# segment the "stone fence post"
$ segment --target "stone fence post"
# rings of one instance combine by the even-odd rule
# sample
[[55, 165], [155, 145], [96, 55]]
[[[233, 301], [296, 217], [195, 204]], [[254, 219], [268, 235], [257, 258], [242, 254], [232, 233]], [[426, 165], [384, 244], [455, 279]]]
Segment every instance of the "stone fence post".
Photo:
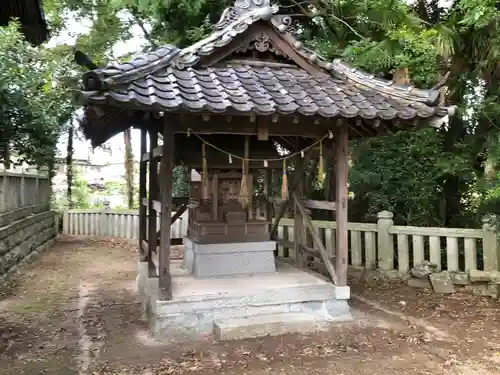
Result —
[[483, 224], [482, 228], [483, 232], [483, 251], [484, 267], [484, 271], [500, 271], [499, 266], [499, 252], [500, 248], [498, 245], [498, 241], [496, 227], [492, 223], [494, 219], [494, 216], [490, 215], [483, 218]]
[[21, 169], [20, 188], [20, 207], [24, 207], [27, 205], [26, 202], [26, 188], [25, 175], [24, 168]]
[[67, 204], [64, 205], [63, 214], [63, 222], [62, 233], [67, 235], [70, 234], [70, 222], [69, 205]]
[[394, 244], [393, 237], [390, 233], [390, 229], [393, 224], [393, 213], [388, 211], [382, 211], [377, 214], [378, 221], [377, 222], [377, 228], [378, 238], [377, 242], [378, 254], [378, 266], [381, 270], [386, 271], [392, 271], [394, 268]]

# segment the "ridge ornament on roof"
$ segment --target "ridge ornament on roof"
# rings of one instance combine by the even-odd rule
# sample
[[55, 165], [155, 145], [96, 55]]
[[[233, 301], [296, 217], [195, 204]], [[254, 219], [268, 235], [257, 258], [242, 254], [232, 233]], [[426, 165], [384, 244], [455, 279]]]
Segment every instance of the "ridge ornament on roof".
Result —
[[233, 6], [225, 10], [217, 24], [215, 24], [214, 29], [217, 30], [221, 30], [227, 27], [231, 23], [236, 21], [243, 15], [252, 11], [257, 10], [262, 10], [263, 14], [262, 19], [266, 19], [269, 20], [274, 14], [278, 12], [279, 7], [275, 5], [271, 5], [269, 0], [236, 0]]

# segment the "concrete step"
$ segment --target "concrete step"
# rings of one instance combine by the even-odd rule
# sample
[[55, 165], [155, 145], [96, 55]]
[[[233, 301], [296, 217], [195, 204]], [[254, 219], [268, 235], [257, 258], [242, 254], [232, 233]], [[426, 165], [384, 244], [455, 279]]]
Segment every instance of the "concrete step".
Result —
[[257, 315], [240, 318], [222, 319], [214, 321], [213, 328], [216, 340], [232, 340], [261, 337], [266, 336], [276, 336], [291, 333], [309, 333], [326, 328], [331, 322], [327, 320], [319, 320], [311, 314], [305, 313], [279, 313], [275, 314]]

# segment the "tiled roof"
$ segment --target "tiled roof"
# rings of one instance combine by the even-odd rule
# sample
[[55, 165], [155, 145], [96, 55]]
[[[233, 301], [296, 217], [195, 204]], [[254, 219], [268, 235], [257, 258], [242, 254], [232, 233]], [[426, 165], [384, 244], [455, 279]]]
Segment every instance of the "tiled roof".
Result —
[[12, 18], [18, 18], [21, 24], [23, 32], [27, 40], [34, 44], [40, 44], [47, 39], [49, 35], [41, 0], [2, 0], [0, 7], [0, 25], [7, 25]]
[[[182, 50], [168, 44], [153, 52], [142, 55], [125, 64], [111, 65], [105, 68], [89, 72], [84, 75], [84, 89], [81, 93], [84, 103], [145, 110], [178, 112], [253, 113], [258, 115], [283, 114], [316, 115], [329, 118], [337, 116], [384, 120], [443, 117], [448, 113], [447, 109], [435, 107], [439, 94], [438, 90], [423, 90], [410, 86], [395, 85], [392, 81], [379, 79], [339, 60], [329, 62], [306, 48], [287, 31], [291, 23], [290, 17], [276, 14], [277, 8], [269, 5], [269, 0], [236, 0], [235, 5], [224, 13], [212, 35], [189, 47]], [[300, 68], [296, 64], [271, 63], [260, 61], [227, 60], [207, 66], [200, 63], [203, 58], [226, 46], [257, 23], [264, 23], [282, 38], [293, 51], [318, 69], [321, 74], [313, 74]]]
[[427, 118], [436, 114], [436, 110], [422, 101], [396, 99], [383, 95], [370, 88], [333, 77], [323, 76], [312, 76], [303, 70], [296, 67], [285, 67], [253, 66], [247, 63], [227, 63], [203, 69], [189, 68], [181, 70], [168, 66], [150, 75], [115, 87], [111, 90], [92, 93], [87, 97], [91, 102], [99, 104], [126, 105], [130, 108], [142, 108], [146, 110], [171, 111], [205, 111], [217, 113], [254, 113], [258, 115], [289, 114], [318, 115], [324, 117], [340, 116], [349, 118], [358, 116], [368, 119], [378, 118], [388, 120], [396, 118], [409, 119], [416, 117]]

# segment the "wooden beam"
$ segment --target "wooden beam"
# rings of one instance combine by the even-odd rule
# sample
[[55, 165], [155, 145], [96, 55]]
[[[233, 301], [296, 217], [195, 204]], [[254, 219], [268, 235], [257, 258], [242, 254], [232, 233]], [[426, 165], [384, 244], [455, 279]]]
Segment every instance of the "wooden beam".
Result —
[[264, 121], [259, 121], [257, 127], [257, 137], [259, 141], [267, 141], [269, 138], [269, 130], [268, 123]]
[[266, 210], [265, 215], [265, 220], [271, 222], [272, 222], [273, 212], [273, 205], [269, 198], [273, 197], [272, 196], [272, 177], [273, 173], [272, 169], [266, 169], [264, 172], [264, 191], [266, 198], [266, 202], [265, 206]]
[[[301, 212], [295, 204], [293, 200], [293, 195], [290, 193], [290, 197], [293, 208], [294, 232], [294, 246], [293, 250], [295, 255], [296, 267], [301, 268], [306, 268], [305, 258], [306, 259], [300, 251], [300, 246], [306, 243], [307, 239], [307, 232], [305, 226], [304, 219]], [[295, 194], [301, 197], [304, 196], [304, 187], [305, 171], [302, 176], [301, 180], [294, 193]], [[302, 149], [300, 141], [297, 137], [293, 140], [295, 145], [293, 149]], [[295, 159], [296, 159], [296, 165], [300, 160], [300, 155], [297, 155]], [[310, 158], [313, 158], [312, 154]], [[310, 164], [308, 166], [310, 169]]]
[[[150, 156], [148, 152], [141, 153], [142, 156], [141, 157], [141, 162], [148, 162], [150, 158]], [[143, 129], [142, 129], [140, 130], [145, 130]]]
[[343, 121], [338, 128], [336, 140], [336, 227], [336, 269], [340, 286], [347, 286], [348, 250], [348, 126], [347, 122]]
[[312, 200], [302, 200], [303, 206], [309, 209], [316, 209], [323, 210], [334, 211], [336, 210], [336, 206], [335, 202], [324, 201]]
[[282, 247], [290, 249], [294, 248], [295, 245], [294, 242], [285, 239], [277, 238], [276, 237], [275, 242], [280, 246], [284, 246]]
[[[141, 262], [147, 261], [147, 249], [145, 250], [143, 249], [142, 244], [146, 239], [147, 221], [146, 214], [147, 208], [143, 203], [146, 198], [147, 169], [146, 163], [140, 163], [139, 170], [139, 200], [141, 203], [139, 209], [139, 236], [140, 256]], [[140, 152], [142, 156], [146, 151], [147, 146], [146, 141], [147, 133], [145, 129], [141, 129]]]
[[172, 288], [170, 268], [170, 258], [172, 211], [172, 201], [173, 173], [174, 165], [173, 161], [174, 155], [174, 130], [171, 124], [165, 121], [163, 135], [162, 159], [160, 171], [161, 179], [161, 224], [160, 228], [161, 234], [159, 256], [159, 286], [163, 299], [168, 300], [172, 300]]
[[[153, 253], [156, 252], [157, 242], [156, 236], [157, 226], [157, 214], [153, 206], [153, 201], [158, 198], [158, 185], [157, 162], [158, 161], [152, 160], [149, 164], [149, 184], [148, 207], [148, 261], [149, 277], [157, 277], [156, 266], [152, 259]], [[158, 134], [155, 130], [149, 131], [150, 141], [150, 157], [154, 148], [157, 147], [158, 141]]]
[[[289, 191], [289, 197], [293, 194], [299, 185], [303, 177], [303, 172], [307, 167], [309, 163], [310, 159], [312, 155], [312, 147], [305, 155], [300, 166], [294, 172], [294, 177], [291, 185]], [[288, 206], [290, 202], [290, 198], [281, 203], [274, 222], [271, 227], [270, 232], [270, 237], [274, 238], [278, 228], [279, 222], [285, 213]]]
[[312, 237], [313, 241], [318, 248], [324, 263], [327, 268], [329, 273], [332, 280], [335, 285], [339, 285], [339, 278], [338, 278], [334, 267], [331, 261], [327, 251], [320, 238], [317, 230], [314, 226], [311, 219], [307, 214], [305, 209], [302, 203], [294, 192], [293, 196], [296, 206], [299, 210], [305, 222], [307, 228], [309, 232]]
[[[320, 251], [306, 246], [304, 245], [300, 245], [299, 247], [301, 252], [306, 255], [314, 257], [320, 259], [322, 259], [322, 256]], [[333, 263], [334, 257], [329, 257], [329, 258], [333, 265]]]
[[[187, 204], [183, 204], [176, 212], [172, 217], [171, 221], [171, 225], [173, 225], [182, 215], [188, 208], [188, 206]], [[161, 239], [161, 230], [157, 232], [158, 241], [162, 240]], [[171, 245], [174, 245], [174, 242], [173, 244], [171, 240]]]

